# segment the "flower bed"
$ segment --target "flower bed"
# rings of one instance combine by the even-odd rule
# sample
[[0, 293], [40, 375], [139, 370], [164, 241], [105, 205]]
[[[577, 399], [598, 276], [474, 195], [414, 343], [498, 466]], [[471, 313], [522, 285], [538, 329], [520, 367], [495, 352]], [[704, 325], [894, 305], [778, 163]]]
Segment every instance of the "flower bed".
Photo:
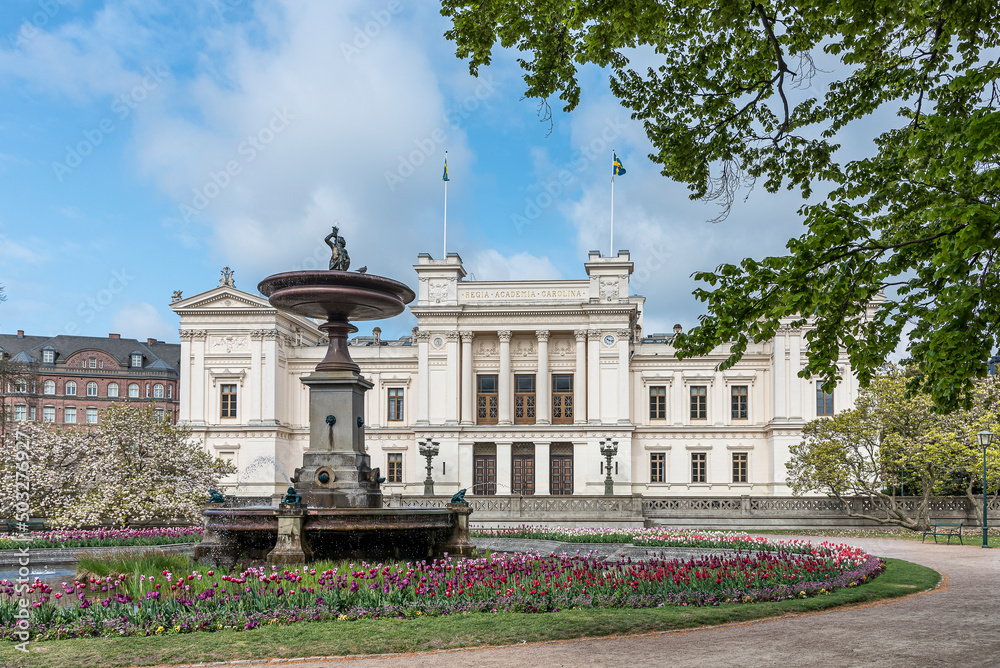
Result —
[[192, 543], [201, 541], [203, 533], [202, 526], [119, 529], [73, 530], [41, 531], [0, 535], [0, 549], [14, 549], [26, 547], [30, 549], [152, 546], [176, 543]]
[[445, 559], [397, 564], [341, 564], [338, 568], [281, 570], [274, 567], [250, 568], [225, 574], [211, 570], [123, 575], [62, 584], [53, 588], [39, 581], [22, 585], [0, 580], [0, 638], [19, 641], [16, 615], [25, 596], [32, 614], [27, 623], [32, 640], [98, 636], [135, 636], [229, 629], [244, 630], [260, 626], [315, 620], [347, 620], [372, 617], [406, 618], [474, 612], [549, 612], [582, 607], [640, 608], [667, 605], [697, 606], [774, 601], [811, 596], [858, 585], [878, 575], [884, 567], [883, 561], [849, 546], [824, 545], [791, 553], [785, 544], [754, 542], [758, 551], [706, 556], [698, 559], [600, 560], [592, 554], [501, 554], [475, 559]]
[[[474, 537], [486, 537], [549, 540], [572, 543], [630, 543], [638, 546], [653, 547], [668, 547], [758, 551], [767, 549], [774, 543], [763, 537], [756, 537], [736, 532], [706, 531], [691, 529], [646, 528], [636, 527], [610, 528], [552, 528], [534, 525], [525, 525], [514, 528], [494, 528], [472, 527], [469, 534]], [[782, 541], [781, 546], [784, 551], [809, 554], [815, 547], [805, 541]]]

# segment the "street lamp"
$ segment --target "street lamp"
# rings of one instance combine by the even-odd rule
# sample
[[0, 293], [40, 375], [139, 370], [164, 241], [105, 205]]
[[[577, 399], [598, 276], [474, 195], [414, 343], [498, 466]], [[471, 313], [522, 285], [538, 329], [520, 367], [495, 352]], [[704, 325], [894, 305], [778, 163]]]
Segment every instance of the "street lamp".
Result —
[[617, 454], [618, 446], [617, 441], [613, 441], [609, 436], [600, 444], [600, 453], [605, 457], [606, 463], [605, 496], [614, 496], [613, 481], [611, 474], [611, 460]]
[[418, 448], [421, 455], [425, 457], [427, 462], [426, 468], [427, 476], [424, 482], [424, 496], [434, 496], [434, 481], [432, 477], [432, 460], [439, 452], [439, 443], [427, 438], [424, 443], [419, 444]]
[[988, 519], [987, 514], [988, 510], [987, 501], [987, 486], [986, 488], [987, 476], [986, 451], [990, 444], [993, 436], [992, 432], [986, 430], [978, 432], [977, 436], [979, 443], [983, 449], [983, 520], [982, 524], [983, 540], [982, 548], [988, 548]]

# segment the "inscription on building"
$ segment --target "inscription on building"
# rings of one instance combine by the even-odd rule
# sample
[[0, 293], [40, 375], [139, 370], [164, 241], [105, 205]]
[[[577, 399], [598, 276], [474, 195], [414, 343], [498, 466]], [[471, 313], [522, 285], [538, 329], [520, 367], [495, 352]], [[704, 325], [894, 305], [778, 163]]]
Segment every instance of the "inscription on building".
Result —
[[583, 289], [575, 288], [561, 288], [557, 289], [521, 289], [517, 290], [505, 289], [482, 289], [466, 290], [460, 293], [461, 299], [472, 301], [476, 300], [487, 301], [540, 299], [584, 299], [588, 296]]

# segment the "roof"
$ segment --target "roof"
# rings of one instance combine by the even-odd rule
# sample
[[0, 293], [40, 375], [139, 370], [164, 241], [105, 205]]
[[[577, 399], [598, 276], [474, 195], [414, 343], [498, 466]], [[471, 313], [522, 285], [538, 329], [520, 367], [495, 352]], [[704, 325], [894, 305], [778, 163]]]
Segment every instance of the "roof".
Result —
[[180, 360], [180, 345], [161, 342], [150, 344], [136, 339], [101, 337], [58, 335], [54, 337], [20, 336], [9, 334], [0, 334], [0, 348], [14, 360], [36, 362], [42, 359], [41, 350], [46, 349], [55, 350], [57, 364], [83, 350], [98, 350], [106, 353], [118, 360], [123, 367], [129, 367], [132, 352], [141, 353], [144, 357], [144, 368], [169, 369], [179, 374]]

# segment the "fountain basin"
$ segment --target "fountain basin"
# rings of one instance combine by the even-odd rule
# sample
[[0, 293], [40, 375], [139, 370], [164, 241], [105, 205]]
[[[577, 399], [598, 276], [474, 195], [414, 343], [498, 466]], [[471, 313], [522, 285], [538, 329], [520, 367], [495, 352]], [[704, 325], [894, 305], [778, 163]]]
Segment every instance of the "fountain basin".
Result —
[[345, 320], [374, 320], [388, 318], [403, 312], [405, 305], [415, 298], [415, 293], [403, 283], [384, 277], [354, 272], [327, 270], [311, 270], [279, 273], [268, 277], [259, 283], [258, 290], [277, 308], [295, 313], [302, 316], [334, 321]]

